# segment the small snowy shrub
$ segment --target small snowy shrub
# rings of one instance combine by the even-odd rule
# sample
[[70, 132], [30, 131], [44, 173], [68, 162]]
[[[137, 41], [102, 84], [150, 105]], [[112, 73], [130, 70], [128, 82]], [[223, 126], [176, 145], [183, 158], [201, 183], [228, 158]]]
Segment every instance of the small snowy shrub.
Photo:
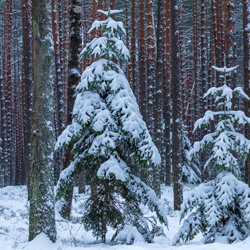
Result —
[[204, 169], [207, 169], [209, 173], [216, 173], [217, 177], [213, 180], [201, 185], [191, 192], [189, 196], [182, 205], [181, 220], [189, 213], [192, 213], [184, 220], [183, 225], [173, 240], [173, 244], [190, 241], [199, 233], [203, 233], [205, 243], [210, 243], [216, 241], [218, 237], [225, 236], [229, 243], [245, 239], [250, 233], [250, 189], [246, 184], [240, 181], [240, 171], [237, 158], [245, 160], [250, 148], [250, 142], [241, 134], [236, 131], [235, 126], [250, 124], [250, 118], [246, 117], [244, 112], [231, 110], [233, 94], [237, 97], [241, 96], [247, 99], [250, 99], [239, 86], [233, 90], [226, 85], [226, 75], [238, 67], [230, 68], [220, 68], [214, 67], [214, 69], [222, 73], [223, 85], [220, 87], [211, 87], [204, 96], [213, 95], [217, 104], [217, 111], [207, 111], [204, 117], [198, 120], [195, 124], [194, 130], [209, 123], [217, 117], [218, 121], [215, 127], [215, 131], [206, 135], [200, 142], [195, 142], [194, 147], [189, 154], [194, 157], [200, 152], [210, 146], [212, 146], [212, 152], [210, 157], [205, 164]]
[[[155, 211], [160, 221], [167, 224], [167, 219], [160, 202], [156, 198], [155, 192], [136, 176], [140, 168], [147, 170], [149, 163], [154, 167], [158, 167], [160, 163], [160, 155], [154, 144], [140, 113], [135, 97], [122, 70], [115, 62], [121, 60], [127, 60], [130, 52], [119, 38], [118, 33], [125, 33], [122, 22], [113, 20], [110, 15], [122, 12], [118, 10], [98, 11], [107, 16], [107, 20], [94, 22], [90, 30], [99, 29], [103, 32], [102, 36], [94, 39], [86, 45], [81, 54], [83, 58], [91, 56], [94, 60], [90, 66], [86, 68], [81, 77], [81, 81], [76, 88], [76, 98], [73, 111], [73, 122], [63, 132], [57, 141], [56, 149], [73, 142], [74, 146], [72, 152], [75, 160], [62, 172], [58, 181], [56, 199], [60, 200], [65, 194], [66, 190], [70, 188], [75, 184], [76, 176], [81, 173], [83, 165], [91, 188], [91, 196], [86, 202], [82, 221], [86, 230], [92, 230], [94, 236], [102, 238], [102, 242], [106, 241], [107, 226], [121, 230], [135, 236], [135, 227], [145, 241], [151, 242], [153, 233], [149, 232], [147, 223], [140, 223], [145, 220], [139, 204], [148, 205], [151, 211]], [[138, 237], [131, 237], [124, 242], [129, 243]]]

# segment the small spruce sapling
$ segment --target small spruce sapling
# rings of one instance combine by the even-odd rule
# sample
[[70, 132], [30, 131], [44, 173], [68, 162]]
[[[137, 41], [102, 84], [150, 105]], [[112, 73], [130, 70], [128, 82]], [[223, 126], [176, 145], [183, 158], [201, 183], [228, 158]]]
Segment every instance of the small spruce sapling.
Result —
[[[160, 155], [154, 144], [140, 113], [135, 97], [121, 68], [116, 64], [117, 60], [127, 61], [129, 57], [129, 51], [117, 35], [125, 32], [122, 22], [113, 20], [110, 16], [121, 12], [121, 10], [109, 10], [107, 11], [98, 11], [108, 17], [103, 21], [94, 21], [89, 32], [99, 28], [103, 32], [102, 36], [94, 39], [86, 45], [81, 54], [82, 57], [92, 56], [93, 60], [92, 64], [86, 68], [81, 77], [81, 81], [76, 88], [76, 98], [73, 111], [73, 121], [60, 136], [56, 145], [56, 149], [67, 145], [71, 142], [75, 143], [73, 149], [74, 161], [61, 173], [57, 188], [56, 200], [60, 200], [66, 190], [75, 184], [76, 176], [80, 174], [84, 166], [91, 188], [90, 198], [86, 202], [82, 221], [86, 230], [92, 230], [95, 237], [101, 237], [102, 242], [106, 242], [107, 226], [118, 229], [112, 240], [116, 242], [122, 242], [130, 244], [140, 236], [143, 241], [152, 242], [155, 234], [160, 232], [161, 228], [156, 226], [153, 220], [144, 216], [139, 204], [148, 205], [151, 211], [155, 211], [158, 218], [161, 222], [167, 225], [167, 219], [160, 202], [156, 197], [155, 192], [143, 182], [136, 175], [141, 167], [146, 171], [149, 164], [157, 168], [160, 163]], [[154, 225], [151, 231], [149, 224]]]
[[211, 95], [215, 97], [215, 101], [217, 104], [217, 111], [206, 111], [204, 117], [196, 121], [194, 131], [203, 125], [207, 125], [211, 121], [219, 120], [215, 127], [215, 131], [204, 136], [202, 140], [194, 143], [194, 147], [190, 152], [191, 157], [195, 157], [202, 151], [211, 146], [212, 150], [210, 157], [205, 164], [204, 169], [217, 177], [213, 180], [202, 184], [189, 193], [189, 195], [182, 205], [181, 216], [181, 221], [189, 213], [188, 218], [184, 220], [183, 225], [173, 240], [173, 244], [178, 244], [192, 240], [199, 232], [203, 233], [204, 237], [204, 243], [208, 243], [215, 242], [220, 237], [225, 237], [229, 243], [245, 239], [250, 233], [250, 190], [248, 186], [240, 180], [240, 171], [237, 159], [245, 160], [250, 148], [250, 141], [235, 129], [235, 127], [243, 126], [250, 123], [250, 118], [246, 117], [244, 112], [232, 110], [232, 101], [233, 95], [237, 98], [241, 97], [250, 99], [239, 86], [233, 90], [227, 86], [226, 78], [230, 72], [234, 71], [238, 67], [228, 68], [219, 68], [212, 66], [215, 70], [221, 73], [222, 87], [213, 87], [208, 90], [204, 97]]

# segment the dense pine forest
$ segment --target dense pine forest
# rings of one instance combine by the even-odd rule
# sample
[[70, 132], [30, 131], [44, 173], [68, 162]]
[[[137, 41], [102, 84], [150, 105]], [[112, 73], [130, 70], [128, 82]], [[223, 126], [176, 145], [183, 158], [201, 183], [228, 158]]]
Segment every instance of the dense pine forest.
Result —
[[[213, 243], [224, 237], [229, 244], [249, 239], [250, 233], [250, 22], [250, 0], [35, 0], [0, 0], [0, 190], [22, 186], [27, 187], [29, 229], [28, 240], [32, 240], [43, 232], [53, 242], [57, 242], [58, 219], [72, 223], [72, 212], [76, 187], [80, 196], [85, 197], [80, 222], [86, 232], [90, 231], [100, 242], [113, 244], [141, 242], [153, 243], [157, 237], [167, 237], [162, 228], [171, 228], [168, 220], [169, 212], [165, 211], [166, 198], [164, 190], [173, 190], [173, 200], [170, 210], [180, 216], [182, 224], [169, 245], [181, 245], [193, 240], [196, 235], [202, 235], [202, 243]], [[184, 194], [187, 187], [191, 187], [189, 194]], [[110, 227], [115, 232], [109, 237]], [[151, 215], [145, 214], [145, 206]]]

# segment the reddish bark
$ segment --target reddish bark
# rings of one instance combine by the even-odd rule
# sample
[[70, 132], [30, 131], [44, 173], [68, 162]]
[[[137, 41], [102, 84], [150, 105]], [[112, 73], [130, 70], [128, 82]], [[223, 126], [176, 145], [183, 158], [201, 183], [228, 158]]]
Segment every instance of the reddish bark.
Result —
[[193, 117], [196, 121], [198, 118], [198, 29], [197, 24], [198, 26], [197, 7], [197, 0], [193, 0], [193, 35], [194, 59], [194, 91], [195, 89], [194, 97], [195, 101], [194, 108], [194, 115]]
[[172, 158], [173, 170], [174, 207], [174, 210], [180, 210], [183, 199], [182, 178], [182, 135], [181, 137], [182, 131], [182, 116], [180, 106], [181, 108], [181, 96], [180, 73], [179, 50], [179, 31], [178, 8], [178, 0], [171, 0], [171, 85], [172, 95], [173, 109], [172, 107], [173, 115], [172, 139], [173, 151], [172, 149], [173, 154]]
[[140, 0], [139, 8], [140, 14], [140, 18], [139, 25], [140, 29], [139, 36], [140, 36], [139, 43], [140, 47], [139, 54], [139, 105], [140, 111], [143, 117], [143, 120], [146, 121], [146, 88], [147, 84], [146, 75], [146, 51], [145, 32], [145, 7], [144, 0]]
[[164, 1], [164, 27], [167, 27], [163, 30], [164, 34], [163, 36], [164, 38], [164, 51], [163, 58], [164, 62], [163, 83], [163, 118], [165, 122], [165, 132], [164, 136], [165, 142], [164, 141], [165, 151], [165, 184], [169, 186], [171, 181], [171, 140], [170, 136], [171, 124], [170, 118], [171, 116], [170, 112], [171, 100], [171, 83], [170, 78], [171, 74], [170, 63], [171, 58], [170, 33], [171, 18], [170, 5], [170, 1]]
[[11, 165], [11, 152], [12, 144], [11, 146], [12, 124], [12, 79], [11, 54], [12, 26], [12, 2], [11, 0], [7, 0], [6, 2], [7, 6], [6, 5], [7, 9], [6, 17], [8, 21], [7, 22], [7, 52], [6, 64], [7, 72], [6, 70], [7, 76], [6, 78], [7, 82], [6, 88], [7, 94], [6, 99], [7, 103], [6, 116], [6, 129], [7, 134], [6, 151], [6, 156], [7, 156], [4, 167], [5, 167], [4, 184], [5, 186], [9, 185], [13, 185], [14, 183], [13, 177], [14, 177], [13, 169]]
[[185, 92], [184, 69], [184, 64], [183, 55], [184, 37], [184, 25], [183, 21], [184, 17], [184, 0], [181, 0], [181, 11], [179, 12], [180, 20], [180, 33], [179, 37], [180, 53], [180, 72], [181, 76], [180, 78], [181, 82], [182, 94], [182, 120], [186, 125], [186, 115], [185, 117], [186, 111], [186, 101]]
[[68, 52], [67, 48], [68, 40], [67, 42], [68, 32], [68, 28], [67, 21], [68, 17], [67, 13], [68, 5], [68, 1], [65, 0], [63, 3], [63, 24], [64, 28], [63, 37], [63, 80], [64, 98], [64, 119], [66, 122], [67, 116], [67, 94], [68, 96], [67, 87], [67, 57], [68, 55], [67, 50]]
[[132, 89], [134, 94], [138, 101], [137, 81], [136, 66], [136, 25], [135, 10], [136, 12], [135, 5], [135, 1], [132, 1], [131, 18], [131, 30], [132, 34], [131, 39], [131, 68], [129, 69], [131, 82], [132, 82]]
[[26, 166], [26, 173], [23, 174], [27, 177], [28, 195], [30, 198], [30, 173], [29, 175], [31, 164], [31, 136], [32, 114], [32, 98], [33, 76], [33, 59], [32, 48], [33, 50], [32, 41], [32, 35], [33, 37], [32, 28], [32, 10], [31, 8], [32, 4], [32, 0], [22, 0], [22, 4], [23, 34], [23, 44], [26, 44], [23, 47], [23, 54], [22, 69], [23, 73], [22, 84], [22, 89], [23, 111], [23, 120], [24, 142], [24, 166]]
[[154, 99], [154, 92], [156, 77], [156, 45], [155, 32], [154, 15], [153, 2], [152, 0], [148, 0], [147, 3], [147, 13], [148, 11], [147, 20], [147, 30], [148, 52], [148, 57], [147, 61], [148, 63], [147, 67], [148, 69], [148, 73], [147, 100], [147, 126], [151, 135], [154, 136], [154, 129], [153, 125], [154, 121], [153, 119], [154, 115], [153, 105]]
[[[249, 28], [250, 22], [249, 18], [250, 14], [250, 4], [248, 0], [244, 0], [243, 3], [243, 38], [244, 58], [244, 90], [247, 95], [250, 96], [250, 32]], [[250, 154], [248, 154], [247, 163], [246, 161], [245, 170], [245, 182], [249, 184], [248, 185], [250, 188]], [[244, 109], [245, 113], [249, 118], [250, 116], [250, 111], [249, 109], [250, 105], [250, 101], [249, 101], [245, 99], [244, 102]], [[247, 139], [250, 139], [250, 130], [249, 126], [246, 126], [246, 131], [245, 131]]]
[[110, 0], [110, 7], [111, 9], [115, 9], [115, 0]]
[[[216, 37], [216, 7], [215, 0], [212, 0], [211, 5], [211, 62], [212, 66], [216, 65], [215, 62], [215, 55]], [[212, 87], [215, 87], [215, 73], [213, 69], [212, 72]]]

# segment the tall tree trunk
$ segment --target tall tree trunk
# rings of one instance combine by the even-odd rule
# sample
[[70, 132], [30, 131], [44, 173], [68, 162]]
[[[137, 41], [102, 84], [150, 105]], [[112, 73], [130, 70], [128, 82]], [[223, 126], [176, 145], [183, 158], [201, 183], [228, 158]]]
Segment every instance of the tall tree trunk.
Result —
[[173, 111], [172, 115], [173, 119], [172, 138], [173, 152], [173, 172], [174, 194], [174, 210], [180, 210], [183, 199], [182, 174], [182, 141], [181, 137], [182, 133], [182, 122], [181, 99], [180, 69], [179, 48], [179, 30], [178, 7], [178, 0], [171, 0], [171, 65], [171, 82], [172, 94], [173, 100], [172, 98], [173, 107], [172, 111]]
[[[200, 99], [199, 97], [200, 112], [199, 116], [200, 118], [204, 114], [207, 109], [207, 100], [203, 99], [202, 98], [206, 92], [207, 90], [207, 71], [206, 54], [207, 46], [206, 48], [206, 43], [205, 38], [206, 40], [206, 35], [205, 30], [206, 32], [205, 19], [205, 0], [201, 0], [201, 42], [200, 40], [201, 48], [201, 71], [200, 75], [201, 77], [201, 81], [199, 81], [199, 93]], [[201, 177], [203, 182], [205, 179], [204, 169], [205, 157], [205, 153], [202, 153], [200, 157], [200, 166], [202, 175]], [[203, 138], [203, 135], [206, 134], [206, 128], [204, 128], [200, 130], [200, 138]]]
[[52, 60], [51, 41], [51, 20], [48, 14], [51, 9], [51, 4], [50, 0], [33, 0], [32, 6], [34, 37], [34, 78], [33, 101], [33, 114], [32, 125], [31, 148], [31, 161], [30, 198], [29, 225], [29, 241], [33, 240], [39, 233], [45, 233], [51, 241], [56, 242], [55, 216], [54, 209], [54, 196], [53, 173], [53, 161], [52, 157], [53, 153], [53, 129], [52, 96], [52, 81], [51, 77], [52, 69], [51, 64]]
[[146, 23], [145, 16], [145, 7], [144, 0], [140, 0], [139, 4], [140, 18], [139, 24], [140, 32], [140, 36], [139, 43], [140, 47], [139, 52], [139, 105], [140, 111], [143, 117], [143, 120], [146, 121], [146, 106], [147, 98], [146, 94], [147, 82], [146, 63], [146, 46], [145, 21]]
[[13, 168], [11, 160], [12, 156], [11, 152], [12, 144], [11, 146], [12, 136], [12, 83], [12, 68], [11, 64], [12, 60], [11, 55], [12, 25], [12, 2], [13, 1], [9, 0], [6, 2], [7, 6], [7, 14], [6, 18], [8, 18], [7, 27], [7, 53], [6, 64], [7, 72], [6, 70], [7, 76], [6, 75], [7, 83], [7, 89], [6, 87], [7, 94], [6, 99], [7, 103], [6, 114], [6, 130], [7, 134], [6, 149], [5, 173], [5, 186], [14, 184], [14, 181], [13, 176], [14, 178]]
[[[157, 67], [156, 76], [155, 90], [154, 107], [154, 142], [159, 151], [160, 154], [163, 160], [162, 147], [162, 101], [163, 69], [164, 71], [163, 64], [163, 0], [158, 0], [158, 6], [157, 29], [157, 56], [156, 69]], [[154, 189], [157, 195], [160, 195], [160, 179], [159, 177], [160, 169], [155, 169], [154, 172]]]
[[[211, 64], [212, 66], [216, 65], [215, 58], [215, 54], [216, 54], [215, 50], [216, 44], [216, 3], [215, 1], [217, 0], [212, 0], [211, 5], [211, 38]], [[212, 72], [212, 87], [215, 87], [215, 74], [213, 69]]]
[[[4, 115], [5, 103], [4, 98], [5, 100], [4, 91], [4, 79], [3, 75], [4, 65], [3, 60], [4, 62], [4, 56], [3, 45], [4, 41], [0, 41], [0, 56], [2, 59], [0, 62], [0, 103], [1, 110], [0, 111], [0, 127], [1, 125], [0, 130], [1, 134], [0, 135], [1, 141], [0, 139], [1, 151], [0, 170], [0, 187], [2, 188], [4, 185], [4, 177], [3, 156], [4, 135]], [[1, 35], [3, 36], [4, 32], [2, 33], [1, 31]]]
[[22, 18], [23, 22], [22, 26], [23, 32], [23, 45], [22, 76], [22, 91], [23, 113], [23, 122], [24, 144], [23, 142], [24, 148], [24, 158], [23, 163], [25, 167], [25, 172], [23, 173], [24, 179], [22, 184], [27, 183], [28, 191], [28, 200], [30, 197], [30, 178], [31, 156], [31, 135], [32, 113], [32, 89], [33, 85], [32, 62], [32, 19], [31, 4], [31, 0], [22, 0]]
[[[60, 58], [59, 45], [58, 29], [56, 4], [56, 0], [52, 0], [51, 2], [52, 6], [52, 30], [54, 46], [54, 58], [55, 70], [54, 89], [54, 121], [55, 139], [57, 140], [58, 136], [60, 135], [59, 128], [59, 123], [60, 125], [59, 119], [60, 115], [59, 114], [59, 103], [60, 99], [58, 99], [59, 84], [61, 83], [61, 77], [60, 66], [61, 62]], [[58, 180], [59, 174], [60, 158], [60, 154], [58, 151], [55, 155], [54, 168], [54, 177], [57, 181]]]
[[[147, 119], [146, 120], [147, 126], [152, 137], [154, 138], [154, 111], [153, 107], [154, 101], [154, 92], [156, 77], [156, 49], [155, 30], [154, 17], [153, 0], [147, 0], [147, 39], [148, 43], [147, 66], [147, 81], [142, 82], [141, 80], [139, 84], [145, 84], [145, 86], [147, 82], [146, 90], [147, 92], [147, 99], [145, 96], [143, 101], [145, 106], [142, 108], [146, 108], [145, 113]], [[149, 173], [145, 173], [143, 177], [147, 180], [150, 186], [154, 186], [154, 177], [153, 179], [154, 172], [152, 167], [151, 166], [147, 172]], [[146, 59], [143, 59], [145, 64], [146, 63]], [[146, 104], [147, 101], [147, 106]]]
[[[247, 95], [250, 96], [250, 28], [249, 30], [250, 22], [250, 4], [249, 0], [243, 0], [243, 39], [244, 59], [244, 90]], [[245, 171], [245, 182], [249, 184], [248, 185], [250, 188], [250, 154], [249, 152], [248, 157], [246, 162]], [[250, 116], [250, 111], [249, 109], [250, 105], [250, 101], [249, 101], [245, 99], [244, 104], [245, 113], [249, 118]], [[248, 125], [246, 128], [246, 138], [250, 140], [250, 129]]]
[[180, 3], [181, 9], [180, 7], [179, 16], [180, 20], [179, 21], [180, 25], [179, 26], [180, 32], [179, 36], [180, 54], [180, 72], [181, 76], [180, 76], [182, 92], [182, 117], [183, 125], [186, 121], [186, 116], [185, 118], [186, 112], [186, 103], [185, 88], [184, 69], [184, 61], [183, 57], [184, 49], [184, 0], [181, 0]]
[[[193, 117], [195, 121], [198, 120], [199, 114], [199, 105], [198, 98], [199, 100], [198, 91], [198, 77], [199, 73], [198, 64], [198, 42], [199, 44], [198, 35], [198, 11], [197, 0], [193, 0], [193, 43], [194, 49], [193, 47], [194, 57], [194, 112]], [[194, 140], [198, 139], [197, 134], [196, 132], [194, 135]]]
[[131, 34], [132, 32], [131, 41], [131, 67], [129, 70], [130, 77], [130, 81], [132, 84], [132, 89], [134, 94], [138, 102], [138, 96], [137, 83], [136, 64], [136, 17], [135, 12], [136, 10], [135, 5], [135, 1], [132, 1], [131, 16]]
[[156, 47], [155, 28], [153, 2], [153, 0], [147, 0], [147, 13], [148, 11], [147, 20], [147, 32], [148, 50], [147, 69], [148, 73], [147, 100], [147, 126], [150, 133], [153, 138], [154, 136], [154, 110], [153, 106], [154, 98], [154, 92], [156, 77]]
[[[67, 94], [68, 96], [67, 89], [68, 91], [67, 84], [67, 66], [68, 48], [68, 26], [67, 22], [68, 16], [68, 10], [67, 12], [68, 6], [68, 0], [64, 0], [63, 5], [63, 24], [64, 28], [63, 35], [63, 71], [62, 69], [63, 75], [63, 79], [64, 97], [64, 120], [66, 123], [67, 117]], [[66, 127], [66, 124], [65, 125]]]
[[[226, 8], [227, 13], [226, 28], [227, 26], [226, 35], [226, 65], [227, 67], [231, 67], [235, 66], [235, 31], [234, 27], [235, 23], [235, 1], [233, 0], [227, 0], [227, 10]], [[229, 75], [229, 85], [233, 90], [236, 86], [236, 73], [232, 71]], [[232, 104], [233, 109], [236, 109], [236, 103], [238, 99], [233, 97]]]
[[6, 69], [7, 69], [6, 65], [7, 45], [7, 21], [8, 19], [6, 15], [7, 9], [7, 8], [5, 5], [4, 12], [4, 29], [3, 33], [4, 38], [3, 43], [3, 82], [2, 96], [3, 98], [1, 100], [2, 103], [1, 108], [2, 106], [1, 115], [1, 128], [2, 148], [2, 157], [3, 185], [5, 185], [5, 180], [6, 158], [7, 157], [6, 150], [7, 139], [6, 122], [6, 109], [7, 107], [6, 102], [6, 98], [7, 78], [7, 74]]
[[[75, 95], [75, 89], [79, 81], [80, 74], [79, 73], [79, 55], [81, 51], [81, 41], [82, 43], [81, 36], [81, 8], [82, 0], [72, 0], [70, 12], [70, 44], [69, 58], [68, 67], [68, 83], [67, 114], [67, 125], [72, 123], [72, 115], [75, 98], [74, 93]], [[73, 196], [73, 186], [71, 190], [66, 191], [66, 195], [60, 212], [62, 217], [68, 219], [70, 218], [72, 198]], [[73, 159], [72, 156], [71, 151], [73, 148], [73, 144], [70, 144], [64, 151], [63, 161], [63, 165], [62, 170], [66, 169], [70, 164]]]
[[170, 34], [171, 26], [170, 28], [171, 22], [170, 1], [164, 1], [164, 28], [165, 26], [164, 33], [164, 62], [163, 85], [163, 117], [165, 124], [165, 133], [164, 137], [165, 141], [164, 140], [165, 150], [165, 160], [164, 158], [165, 164], [165, 184], [169, 186], [171, 182], [171, 148], [172, 150], [171, 143], [171, 139], [170, 135], [171, 129], [171, 77], [171, 68], [170, 64], [171, 54]]

